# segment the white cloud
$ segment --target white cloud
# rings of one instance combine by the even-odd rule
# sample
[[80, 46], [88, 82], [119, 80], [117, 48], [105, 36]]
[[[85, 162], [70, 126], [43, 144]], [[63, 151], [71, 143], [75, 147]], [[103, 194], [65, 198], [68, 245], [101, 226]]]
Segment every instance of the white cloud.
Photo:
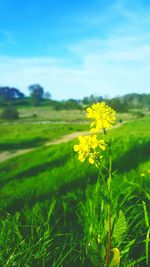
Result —
[[[116, 95], [121, 95], [130, 92], [150, 92], [150, 40], [149, 31], [150, 21], [147, 15], [142, 17], [144, 11], [142, 9], [142, 13], [132, 11], [127, 8], [128, 1], [123, 1], [121, 5], [119, 0], [111, 7], [115, 15], [117, 11], [124, 19], [120, 25], [117, 24], [113, 25], [112, 30], [107, 32], [107, 34], [103, 38], [99, 35], [95, 38], [87, 38], [71, 45], [68, 49], [69, 51], [81, 64], [77, 67], [74, 66], [71, 58], [55, 58], [51, 57], [21, 58], [0, 56], [0, 81], [1, 85], [6, 85], [18, 87], [27, 94], [28, 92], [27, 88], [30, 84], [39, 83], [43, 86], [46, 91], [49, 91], [54, 99], [75, 98], [80, 98], [91, 94], [115, 96]], [[89, 19], [89, 27], [91, 21], [91, 27], [95, 27], [95, 24], [100, 25], [104, 22], [103, 18], [99, 19], [96, 16], [95, 20]], [[113, 15], [109, 18], [110, 9], [105, 19], [106, 21], [112, 20]], [[87, 20], [84, 17], [84, 22]]]
[[[120, 53], [115, 50], [106, 50], [104, 54], [98, 53], [89, 53], [82, 58], [82, 64], [80, 68], [68, 67], [63, 67], [62, 62], [57, 59], [47, 58], [10, 58], [0, 57], [0, 81], [1, 85], [6, 85], [18, 87], [27, 94], [28, 92], [27, 88], [30, 84], [39, 83], [44, 87], [46, 91], [49, 91], [54, 99], [75, 98], [80, 98], [93, 93], [99, 95], [103, 95], [108, 94], [109, 96], [120, 95], [125, 93], [134, 91], [139, 92], [148, 92], [149, 88], [150, 80], [149, 76], [150, 70], [149, 62], [150, 58], [150, 47], [139, 46], [141, 47], [136, 48], [134, 54], [132, 54], [133, 51], [122, 49]], [[131, 61], [130, 55], [132, 55], [132, 59]]]

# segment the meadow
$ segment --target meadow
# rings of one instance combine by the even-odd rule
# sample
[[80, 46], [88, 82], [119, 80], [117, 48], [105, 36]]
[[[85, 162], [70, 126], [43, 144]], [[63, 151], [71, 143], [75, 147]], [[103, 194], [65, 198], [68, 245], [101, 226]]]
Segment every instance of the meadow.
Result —
[[[32, 122], [33, 123], [39, 123], [43, 124], [44, 122], [47, 123], [52, 123], [57, 124], [61, 122], [62, 123], [83, 123], [81, 124], [88, 123], [87, 117], [86, 119], [85, 114], [85, 109], [77, 110], [54, 110], [52, 107], [48, 106], [41, 106], [37, 107], [29, 106], [27, 107], [22, 105], [17, 108], [17, 109], [19, 113], [19, 124]], [[133, 109], [128, 112], [124, 113], [117, 113], [116, 115], [118, 120], [122, 120], [125, 121], [129, 120], [136, 119], [137, 116], [137, 112], [141, 112], [138, 108], [137, 110]], [[146, 109], [141, 111], [145, 114], [150, 114], [150, 112]], [[0, 123], [5, 123], [5, 121], [0, 118]], [[0, 106], [0, 115], [3, 109]]]
[[[78, 141], [75, 140], [57, 145], [41, 146], [46, 142], [60, 137], [70, 132], [87, 130], [87, 124], [77, 123], [76, 118], [72, 124], [72, 116], [68, 123], [54, 124], [35, 124], [29, 123], [4, 124], [0, 126], [1, 139], [0, 144], [0, 151], [20, 149], [27, 147], [37, 147], [36, 149], [27, 153], [0, 163], [0, 211], [1, 215], [0, 228], [0, 266], [7, 266], [64, 267], [81, 266], [85, 267], [104, 266], [99, 259], [101, 251], [105, 249], [99, 238], [100, 223], [97, 202], [99, 195], [95, 194], [98, 170], [86, 162], [82, 164], [78, 161], [77, 156], [73, 150], [73, 145]], [[149, 220], [150, 204], [150, 117], [147, 117], [122, 124], [118, 127], [109, 131], [109, 135], [112, 140], [113, 156], [113, 168], [112, 191], [113, 200], [112, 207], [112, 214], [117, 214], [118, 218], [114, 227], [112, 245], [118, 247], [121, 253], [121, 267], [149, 267], [149, 240], [150, 224]], [[108, 159], [106, 154], [104, 161]]]
[[13, 150], [27, 148], [40, 147], [38, 146], [43, 145], [47, 142], [49, 142], [53, 140], [57, 140], [57, 139], [70, 133], [75, 132], [86, 131], [88, 128], [86, 124], [69, 123], [51, 124], [50, 123], [42, 124], [27, 122], [29, 123], [15, 123], [1, 124], [0, 127], [0, 132], [1, 136], [0, 143], [0, 151], [7, 150]]

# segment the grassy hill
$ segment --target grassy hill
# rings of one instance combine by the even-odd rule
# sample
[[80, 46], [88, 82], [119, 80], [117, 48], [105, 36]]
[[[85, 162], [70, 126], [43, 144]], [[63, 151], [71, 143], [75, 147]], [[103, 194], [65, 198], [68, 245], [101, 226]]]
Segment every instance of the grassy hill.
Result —
[[[29, 153], [14, 158], [0, 164], [0, 182], [1, 186], [0, 191], [0, 210], [1, 216], [0, 229], [0, 266], [33, 266], [37, 267], [46, 266], [59, 267], [80, 266], [93, 267], [96, 259], [98, 244], [94, 236], [92, 240], [89, 240], [87, 229], [89, 225], [88, 219], [93, 217], [89, 208], [92, 200], [97, 176], [97, 171], [93, 166], [89, 166], [88, 163], [81, 164], [77, 159], [77, 155], [73, 152], [73, 145], [77, 142], [75, 140], [68, 143], [46, 147], [41, 147]], [[150, 117], [145, 118], [123, 124], [118, 128], [112, 130], [108, 133], [113, 139], [113, 168], [114, 172], [112, 186], [112, 192], [114, 199], [112, 210], [119, 211], [121, 209], [124, 215], [126, 223], [126, 232], [120, 241], [116, 241], [121, 252], [121, 266], [127, 267], [132, 266], [147, 266], [148, 260], [149, 227], [148, 216], [150, 194]], [[67, 125], [63, 126], [47, 125], [24, 125], [23, 128], [13, 125], [5, 125], [2, 132], [1, 143], [1, 150], [11, 144], [9, 148], [14, 144], [21, 148], [25, 142], [33, 141], [42, 136], [44, 141], [74, 130], [79, 130], [79, 125], [77, 126]], [[81, 126], [80, 130], [84, 130], [86, 126]]]

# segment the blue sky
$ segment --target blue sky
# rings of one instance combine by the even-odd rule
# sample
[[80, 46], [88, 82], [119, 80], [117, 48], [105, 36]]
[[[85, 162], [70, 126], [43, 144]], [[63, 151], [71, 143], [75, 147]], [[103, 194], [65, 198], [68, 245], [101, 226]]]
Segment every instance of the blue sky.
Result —
[[80, 98], [91, 94], [111, 97], [121, 95], [132, 92], [143, 93], [150, 93], [150, 1], [142, 0], [44, 0], [28, 0], [24, 1], [16, 0], [0, 0], [0, 12], [1, 16], [0, 25], [0, 85], [17, 87], [26, 94], [28, 94], [28, 86], [35, 83], [41, 84], [45, 90], [51, 93], [53, 99]]

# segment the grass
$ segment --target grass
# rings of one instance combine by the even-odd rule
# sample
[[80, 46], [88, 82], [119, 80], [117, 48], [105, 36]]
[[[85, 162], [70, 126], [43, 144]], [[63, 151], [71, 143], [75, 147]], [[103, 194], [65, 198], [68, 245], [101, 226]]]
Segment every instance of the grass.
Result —
[[[21, 118], [24, 119], [29, 120], [27, 119], [34, 120], [32, 119], [39, 121], [39, 120], [44, 121], [58, 122], [62, 121], [73, 123], [71, 122], [85, 121], [85, 111], [83, 110], [71, 110], [73, 111], [68, 110], [64, 110], [56, 111], [52, 109], [49, 107], [30, 107], [29, 109], [25, 108], [22, 108], [19, 110]], [[33, 114], [36, 114], [36, 117], [33, 117]]]
[[[34, 107], [33, 106], [25, 107], [24, 108], [23, 106], [18, 108], [19, 115], [20, 119], [19, 118], [19, 123], [24, 122], [37, 122], [42, 121], [40, 122], [47, 121], [56, 123], [59, 122], [65, 122], [72, 123], [83, 122], [87, 121], [85, 118], [85, 111], [83, 110], [53, 110], [50, 106]], [[2, 110], [0, 107], [0, 114]]]
[[[96, 222], [92, 239], [89, 233], [89, 227], [93, 219], [94, 222], [98, 221], [96, 212], [94, 218], [90, 208], [90, 204], [93, 208], [96, 202], [93, 202], [97, 172], [94, 167], [87, 164], [82, 164], [77, 160], [77, 156], [73, 151], [72, 147], [76, 140], [68, 143], [44, 148], [39, 148], [31, 152], [7, 161], [0, 164], [0, 171], [1, 175], [0, 182], [1, 186], [0, 193], [1, 220], [0, 225], [0, 247], [1, 245], [0, 264], [3, 266], [43, 266], [62, 267], [80, 266], [89, 267], [96, 266], [98, 248]], [[114, 129], [108, 134], [114, 138], [113, 147], [113, 163], [114, 173], [112, 186], [114, 201], [112, 209], [117, 215], [121, 209], [127, 229], [119, 241], [114, 239], [113, 246], [118, 246], [121, 251], [121, 266], [127, 267], [132, 266], [148, 267], [149, 243], [149, 224], [148, 219], [150, 195], [150, 118], [145, 118], [131, 123], [127, 123], [118, 128]], [[90, 242], [91, 246], [87, 246]]]
[[[71, 123], [69, 124], [76, 123], [87, 123], [88, 121], [86, 118], [84, 109], [82, 110], [54, 110], [49, 106], [34, 107], [32, 106], [24, 107], [26, 106], [19, 106], [18, 109], [20, 119], [18, 121], [19, 125], [21, 123], [37, 122], [35, 123], [42, 122], [40, 123], [46, 122], [55, 123]], [[138, 117], [134, 114], [134, 110], [132, 111], [131, 109], [131, 111], [124, 113], [118, 113], [117, 116], [117, 120], [121, 120], [125, 121], [132, 120], [136, 119]], [[0, 122], [4, 123], [8, 123], [8, 121], [3, 121], [5, 120], [0, 119]], [[150, 113], [148, 112], [146, 113], [146, 111], [142, 111], [143, 113], [148, 115]], [[0, 113], [2, 112], [2, 108], [0, 108]]]
[[14, 150], [26, 148], [38, 147], [48, 141], [51, 141], [57, 139], [62, 136], [73, 132], [87, 130], [87, 125], [73, 124], [36, 124], [30, 123], [18, 124], [20, 123], [14, 124], [10, 124], [10, 123], [5, 125], [1, 124], [0, 127], [1, 138], [0, 141], [0, 151], [9, 150], [9, 151]]

